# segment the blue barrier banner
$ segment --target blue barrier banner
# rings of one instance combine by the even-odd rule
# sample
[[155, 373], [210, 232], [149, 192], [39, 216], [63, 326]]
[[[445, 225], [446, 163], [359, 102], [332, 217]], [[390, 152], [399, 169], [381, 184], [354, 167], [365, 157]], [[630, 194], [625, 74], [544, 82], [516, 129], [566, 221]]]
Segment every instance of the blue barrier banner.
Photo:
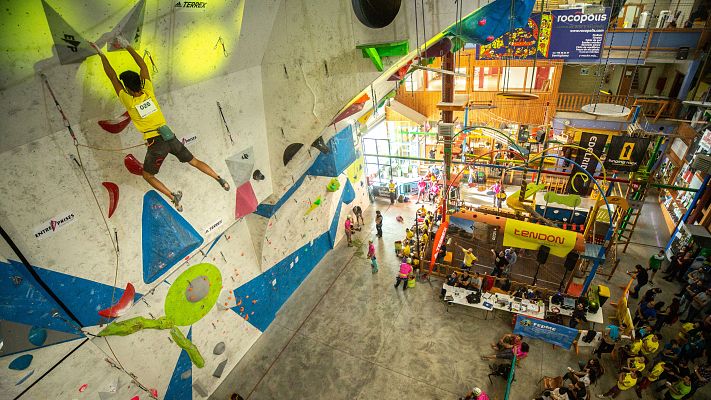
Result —
[[569, 350], [578, 335], [578, 330], [546, 321], [525, 316], [519, 314], [516, 319], [516, 323], [514, 328], [513, 333], [526, 337], [541, 340]]

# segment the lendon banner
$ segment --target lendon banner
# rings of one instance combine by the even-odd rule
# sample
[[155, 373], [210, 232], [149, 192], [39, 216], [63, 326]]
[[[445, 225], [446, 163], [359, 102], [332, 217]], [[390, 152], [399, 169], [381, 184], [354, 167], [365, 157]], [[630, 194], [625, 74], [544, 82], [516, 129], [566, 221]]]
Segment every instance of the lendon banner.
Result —
[[516, 323], [513, 332], [524, 337], [542, 340], [565, 349], [569, 349], [578, 335], [578, 330], [546, 321], [529, 317], [519, 314], [516, 319]]
[[576, 246], [577, 233], [572, 231], [511, 219], [507, 219], [504, 231], [504, 236], [503, 245], [507, 247], [511, 247], [536, 250], [542, 245], [547, 245], [550, 249], [550, 254], [560, 257], [564, 257]]

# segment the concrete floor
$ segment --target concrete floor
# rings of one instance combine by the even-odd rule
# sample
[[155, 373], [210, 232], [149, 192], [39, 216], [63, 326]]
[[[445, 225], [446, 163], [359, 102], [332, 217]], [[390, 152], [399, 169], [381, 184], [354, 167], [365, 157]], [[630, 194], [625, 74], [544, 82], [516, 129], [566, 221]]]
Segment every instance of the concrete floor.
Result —
[[[312, 272], [279, 312], [276, 319], [225, 380], [212, 399], [227, 399], [233, 391], [249, 399], [456, 399], [473, 386], [480, 386], [494, 399], [504, 399], [505, 380], [498, 378], [488, 381], [489, 362], [481, 361], [480, 356], [491, 352], [489, 344], [501, 335], [511, 331], [511, 314], [500, 312], [485, 322], [482, 310], [453, 306], [448, 313], [438, 297], [442, 282], [433, 278], [431, 283], [418, 283], [416, 288], [403, 292], [392, 287], [399, 264], [393, 250], [393, 241], [403, 238], [404, 226], [395, 220], [395, 216], [411, 217], [415, 204], [391, 204], [380, 197], [365, 213], [367, 225], [356, 237], [366, 245], [375, 232], [372, 222], [376, 210], [381, 210], [385, 218], [383, 238], [375, 241], [381, 271], [372, 275], [364, 248], [347, 247], [344, 240]], [[567, 366], [575, 366], [589, 357], [585, 349], [580, 355], [531, 339], [531, 352], [517, 369], [510, 399], [531, 399], [540, 392], [539, 380], [545, 375], [554, 376], [563, 374]], [[636, 243], [621, 258], [620, 270], [610, 282], [599, 280], [611, 288], [613, 297], [618, 296], [627, 277], [623, 272], [639, 262], [645, 264], [648, 257], [667, 241], [668, 235], [656, 199], [650, 195], [643, 216], [633, 239]], [[608, 357], [602, 358], [608, 372], [592, 389], [593, 395], [606, 391], [615, 381], [615, 371]], [[658, 284], [664, 291], [663, 301], [678, 288], [657, 277]], [[632, 390], [619, 395], [618, 399], [636, 399]], [[711, 398], [707, 387], [694, 398]], [[653, 391], [647, 390], [644, 399], [653, 399]], [[606, 316], [613, 310], [609, 304], [604, 306]], [[676, 326], [665, 330], [669, 338]]]

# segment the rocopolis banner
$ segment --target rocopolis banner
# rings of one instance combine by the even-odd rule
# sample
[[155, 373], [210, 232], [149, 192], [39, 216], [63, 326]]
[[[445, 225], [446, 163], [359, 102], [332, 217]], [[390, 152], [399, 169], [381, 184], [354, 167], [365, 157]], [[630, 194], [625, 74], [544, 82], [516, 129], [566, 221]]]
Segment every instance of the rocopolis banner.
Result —
[[504, 236], [503, 245], [507, 247], [511, 247], [535, 250], [539, 249], [541, 245], [547, 245], [550, 249], [550, 254], [560, 257], [565, 257], [569, 252], [575, 248], [578, 234], [572, 231], [511, 219], [507, 219], [504, 231]]

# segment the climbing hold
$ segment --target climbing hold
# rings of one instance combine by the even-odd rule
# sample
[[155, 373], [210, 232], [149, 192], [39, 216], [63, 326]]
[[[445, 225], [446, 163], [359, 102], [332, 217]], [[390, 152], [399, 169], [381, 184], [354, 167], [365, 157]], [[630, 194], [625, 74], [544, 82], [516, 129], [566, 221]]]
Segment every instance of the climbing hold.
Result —
[[224, 342], [219, 342], [215, 347], [213, 350], [213, 354], [217, 355], [221, 355], [225, 350], [226, 347]]
[[478, 25], [481, 26], [482, 26], [486, 25], [487, 21], [486, 18], [482, 18], [482, 19], [478, 21]]
[[447, 37], [445, 37], [440, 40], [425, 50], [422, 54], [422, 58], [440, 57], [450, 52], [452, 48], [452, 41]]
[[20, 385], [25, 382], [28, 378], [34, 374], [34, 369], [30, 371], [15, 383], [16, 386]]
[[16, 358], [10, 363], [8, 367], [9, 369], [21, 371], [29, 367], [34, 357], [30, 354], [26, 354]]
[[29, 342], [36, 346], [42, 346], [45, 342], [47, 338], [47, 333], [46, 329], [38, 327], [32, 327], [28, 334], [28, 338]]
[[81, 385], [78, 390], [80, 393], [85, 391], [87, 389], [88, 385], [88, 384], [84, 383], [86, 384]]
[[493, 42], [495, 38], [494, 36], [490, 35], [489, 36], [488, 35], [486, 39], [487, 41], [488, 42]]
[[215, 370], [212, 375], [217, 378], [220, 378], [224, 371], [226, 364], [228, 360], [226, 359], [219, 364]]
[[173, 327], [170, 332], [171, 336], [177, 345], [186, 351], [193, 364], [199, 368], [204, 368], [204, 360], [196, 346], [188, 339], [187, 339], [177, 327]]
[[337, 191], [340, 187], [340, 183], [337, 178], [332, 178], [327, 186], [327, 189], [329, 192], [333, 192]]
[[133, 303], [135, 295], [135, 288], [131, 283], [127, 283], [126, 289], [124, 291], [121, 297], [116, 304], [108, 308], [98, 311], [99, 315], [106, 318], [116, 318], [122, 315]]
[[258, 201], [254, 192], [251, 182], [247, 181], [236, 189], [235, 218], [239, 219], [253, 212], [257, 209], [258, 205]]
[[110, 218], [114, 213], [116, 209], [119, 198], [119, 189], [118, 185], [112, 182], [102, 182], [102, 185], [107, 189], [109, 196], [109, 201], [108, 218]]
[[154, 398], [158, 398], [158, 393], [157, 389], [153, 388], [149, 389], [150, 392], [152, 397]]
[[185, 380], [191, 377], [192, 373], [192, 371], [190, 370], [185, 370], [180, 376], [181, 380]]
[[404, 221], [403, 217], [401, 216], [397, 216], [396, 219], [397, 222], [403, 223]]
[[350, 181], [351, 180], [347, 180], [342, 194], [342, 201], [346, 204], [351, 204], [355, 199], [356, 195], [355, 190], [352, 185]]
[[142, 176], [143, 172], [143, 164], [139, 161], [131, 154], [127, 154], [124, 159], [124, 164], [128, 171], [132, 174]]
[[335, 117], [331, 124], [332, 125], [360, 111], [363, 109], [365, 104], [371, 98], [367, 94], [363, 94], [347, 107], [339, 114]]
[[[166, 296], [164, 307], [166, 316], [174, 321], [176, 326], [188, 326], [193, 324], [198, 321], [208, 313], [217, 302], [219, 296], [222, 289], [222, 277], [218, 268], [212, 264], [204, 263], [191, 266], [180, 275], [170, 287]], [[194, 279], [205, 276], [208, 284], [207, 294], [193, 302], [186, 298], [188, 286], [196, 280]], [[193, 293], [197, 290], [193, 285]]]
[[127, 111], [115, 118], [110, 120], [99, 120], [98, 123], [100, 127], [110, 133], [116, 134], [121, 132], [128, 125], [130, 121], [130, 117]]
[[304, 215], [308, 215], [309, 214], [316, 208], [321, 204], [321, 197], [319, 196], [311, 205]]
[[168, 329], [174, 326], [174, 322], [166, 317], [161, 317], [157, 319], [148, 319], [144, 317], [136, 317], [118, 322], [112, 322], [96, 335], [100, 337], [107, 336], [126, 336], [144, 329], [156, 329], [160, 330], [164, 329]]
[[153, 282], [174, 265], [187, 256], [201, 245], [204, 240], [191, 225], [159, 194], [155, 190], [150, 190], [144, 195], [142, 217], [142, 229], [143, 279], [145, 283]]
[[190, 281], [186, 289], [185, 294], [186, 298], [189, 302], [194, 303], [201, 300], [207, 296], [209, 292], [210, 286], [209, 279], [205, 276], [198, 276]]

